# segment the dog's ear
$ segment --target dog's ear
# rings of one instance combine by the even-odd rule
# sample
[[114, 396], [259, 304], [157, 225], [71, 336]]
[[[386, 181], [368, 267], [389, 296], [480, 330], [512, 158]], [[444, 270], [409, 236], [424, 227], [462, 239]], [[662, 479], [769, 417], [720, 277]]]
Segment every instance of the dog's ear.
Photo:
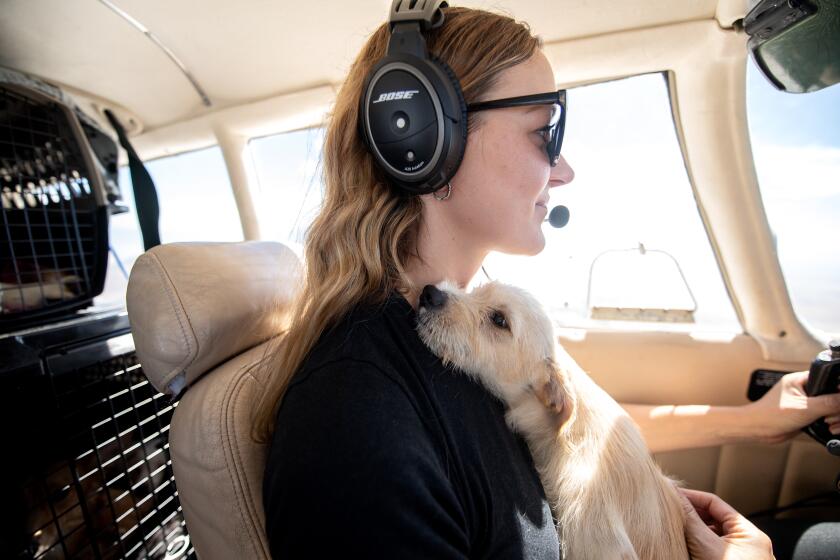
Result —
[[535, 388], [535, 393], [544, 406], [549, 409], [558, 414], [563, 414], [566, 402], [566, 397], [560, 371], [553, 359], [549, 357], [544, 360], [543, 364], [546, 375], [541, 379], [545, 380], [538, 382]]

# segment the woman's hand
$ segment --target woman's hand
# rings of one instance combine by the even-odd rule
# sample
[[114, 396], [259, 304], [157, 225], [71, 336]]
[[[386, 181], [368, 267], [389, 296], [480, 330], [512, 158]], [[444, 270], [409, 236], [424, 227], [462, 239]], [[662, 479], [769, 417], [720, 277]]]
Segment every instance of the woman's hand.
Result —
[[840, 394], [833, 394], [810, 397], [805, 394], [805, 387], [808, 377], [808, 371], [786, 374], [759, 400], [744, 406], [747, 416], [747, 421], [754, 435], [765, 443], [779, 443], [791, 438], [797, 434], [801, 428], [824, 416], [832, 433], [840, 435]]
[[680, 488], [686, 520], [685, 531], [687, 546], [692, 560], [769, 560], [774, 559], [771, 542], [768, 536], [742, 516], [733, 508], [714, 494]]

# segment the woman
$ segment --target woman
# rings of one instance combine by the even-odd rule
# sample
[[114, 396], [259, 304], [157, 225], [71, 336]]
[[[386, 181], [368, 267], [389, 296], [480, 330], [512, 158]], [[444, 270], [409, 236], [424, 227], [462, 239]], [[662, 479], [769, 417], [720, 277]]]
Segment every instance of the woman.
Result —
[[[503, 405], [466, 376], [447, 369], [422, 345], [414, 329], [415, 310], [421, 288], [448, 278], [466, 287], [490, 250], [532, 255], [542, 251], [545, 241], [541, 230], [549, 188], [570, 183], [575, 174], [561, 155], [553, 164], [547, 156], [545, 127], [552, 114], [549, 104], [469, 112], [467, 149], [454, 177], [436, 192], [414, 197], [397, 195], [358, 134], [358, 105], [366, 75], [385, 53], [390, 34], [387, 23], [373, 33], [352, 66], [337, 98], [325, 140], [323, 160], [326, 189], [322, 210], [308, 232], [305, 253], [308, 268], [289, 330], [270, 365], [273, 373], [258, 413], [257, 430], [264, 440], [272, 438], [263, 485], [267, 527], [272, 554], [278, 558], [334, 556], [400, 558], [559, 558], [559, 548], [551, 513], [524, 441], [505, 427]], [[478, 10], [446, 8], [444, 25], [425, 33], [428, 51], [447, 63], [458, 78], [467, 104], [555, 90], [554, 73], [527, 26], [506, 17]], [[764, 536], [739, 516], [726, 510], [731, 525], [740, 527], [735, 546], [762, 546]], [[726, 544], [702, 522], [691, 524], [698, 554], [714, 553], [713, 542]], [[687, 496], [707, 520], [724, 516], [718, 499], [700, 493]]]

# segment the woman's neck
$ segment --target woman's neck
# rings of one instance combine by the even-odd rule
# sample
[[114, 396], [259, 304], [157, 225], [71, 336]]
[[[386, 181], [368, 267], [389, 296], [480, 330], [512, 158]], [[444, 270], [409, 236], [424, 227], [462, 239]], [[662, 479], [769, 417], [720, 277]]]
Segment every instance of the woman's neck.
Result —
[[460, 288], [465, 289], [481, 266], [488, 252], [473, 245], [454, 234], [452, 228], [443, 227], [443, 224], [421, 225], [418, 241], [417, 253], [423, 259], [413, 259], [406, 265], [406, 275], [413, 285], [413, 289], [403, 285], [403, 294], [415, 310], [417, 309], [419, 296], [425, 286], [431, 284], [437, 284], [445, 279], [456, 282]]

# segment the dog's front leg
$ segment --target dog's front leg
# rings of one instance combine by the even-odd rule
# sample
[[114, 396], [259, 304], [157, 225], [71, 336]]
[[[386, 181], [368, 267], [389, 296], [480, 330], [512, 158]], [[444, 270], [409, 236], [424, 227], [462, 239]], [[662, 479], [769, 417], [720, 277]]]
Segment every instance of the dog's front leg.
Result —
[[569, 528], [565, 533], [569, 537], [563, 539], [563, 547], [564, 557], [573, 560], [640, 560], [620, 519], [614, 515], [612, 522], [601, 524], [592, 523], [578, 528]]

